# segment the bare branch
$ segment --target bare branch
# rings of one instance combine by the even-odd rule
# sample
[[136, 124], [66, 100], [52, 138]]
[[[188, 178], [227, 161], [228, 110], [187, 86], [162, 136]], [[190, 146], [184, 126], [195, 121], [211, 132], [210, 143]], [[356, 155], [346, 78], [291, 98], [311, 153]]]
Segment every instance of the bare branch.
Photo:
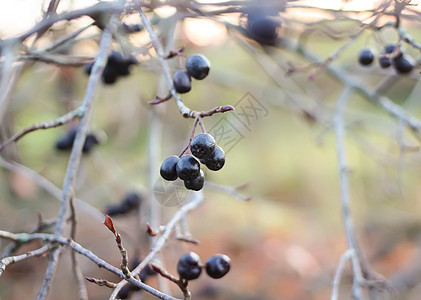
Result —
[[343, 255], [342, 255], [338, 264], [333, 283], [332, 291], [331, 300], [338, 300], [340, 283], [342, 277], [346, 262], [351, 259], [352, 255], [352, 250], [348, 249], [347, 250]]
[[4, 271], [5, 271], [7, 266], [11, 264], [25, 260], [29, 258], [38, 256], [42, 255], [51, 250], [53, 246], [50, 244], [44, 246], [40, 248], [39, 249], [24, 253], [24, 254], [16, 256], [12, 256], [6, 257], [0, 260], [0, 277]]
[[37, 123], [29, 127], [14, 135], [5, 141], [0, 145], [0, 152], [8, 145], [13, 142], [15, 142], [27, 134], [34, 131], [42, 129], [46, 129], [58, 127], [70, 122], [71, 121], [76, 118], [80, 118], [84, 115], [84, 111], [83, 106], [77, 109], [66, 114], [61, 117], [51, 121]]

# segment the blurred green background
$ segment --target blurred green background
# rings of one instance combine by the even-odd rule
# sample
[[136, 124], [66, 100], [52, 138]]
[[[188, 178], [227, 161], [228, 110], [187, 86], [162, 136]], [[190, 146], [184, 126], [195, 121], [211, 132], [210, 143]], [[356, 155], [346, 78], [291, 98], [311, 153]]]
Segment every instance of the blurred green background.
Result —
[[[207, 172], [206, 181], [233, 187], [248, 184], [240, 193], [253, 198], [247, 203], [210, 187], [204, 189], [206, 202], [189, 216], [189, 226], [194, 238], [201, 242], [196, 246], [170, 240], [163, 252], [163, 259], [169, 271], [174, 272], [178, 257], [190, 250], [197, 252], [203, 260], [215, 253], [223, 253], [232, 257], [232, 270], [224, 279], [212, 280], [204, 276], [190, 285], [194, 299], [329, 299], [334, 272], [340, 257], [347, 247], [341, 218], [335, 138], [331, 123], [337, 99], [344, 85], [322, 70], [310, 81], [307, 70], [286, 76], [287, 65], [303, 66], [309, 63], [303, 57], [284, 48], [270, 48], [271, 57], [257, 44], [232, 31], [222, 43], [200, 47], [187, 37], [184, 28], [179, 24], [175, 38], [175, 47], [184, 45], [186, 54], [203, 53], [213, 64], [209, 75], [204, 81], [194, 81], [192, 91], [182, 97], [187, 105], [194, 110], [207, 110], [216, 106], [236, 103], [249, 92], [269, 113], [254, 120], [248, 131], [232, 114], [215, 115], [204, 120], [206, 128], [211, 128], [221, 120], [229, 120], [244, 137], [227, 154], [226, 164], [220, 172]], [[376, 271], [387, 277], [393, 275], [416, 255], [421, 225], [419, 215], [419, 173], [420, 159], [417, 142], [410, 133], [384, 111], [354, 93], [346, 110], [347, 154], [349, 158], [352, 210], [357, 235], [365, 255]], [[180, 153], [187, 143], [194, 120], [181, 118], [173, 99], [154, 108], [147, 104], [157, 93], [160, 69], [158, 59], [140, 55], [140, 62], [129, 77], [120, 79], [114, 86], [100, 86], [95, 100], [89, 128], [99, 136], [101, 143], [93, 152], [83, 156], [76, 186], [76, 196], [102, 211], [109, 203], [117, 203], [127, 191], [146, 191], [149, 178], [148, 138], [151, 110], [157, 111], [163, 134], [158, 137], [160, 162], [169, 155]], [[38, 122], [54, 119], [81, 104], [88, 79], [82, 69], [34, 63], [27, 65], [15, 87], [2, 134], [8, 136]], [[32, 181], [19, 173], [0, 169], [0, 229], [16, 232], [29, 231], [36, 225], [38, 211], [47, 219], [56, 217], [60, 203]], [[69, 155], [55, 150], [54, 145], [69, 126], [37, 131], [4, 150], [3, 155], [34, 170], [58, 186], [62, 186]], [[9, 267], [0, 279], [0, 298], [9, 300], [34, 298], [42, 280], [47, 258], [36, 258]], [[332, 63], [371, 88], [393, 75], [393, 69], [381, 70], [377, 65], [366, 68], [356, 65], [359, 49], [368, 45], [380, 52], [383, 46], [371, 32], [359, 38]], [[79, 225], [76, 241], [117, 267], [120, 258], [112, 236], [102, 224], [84, 211], [78, 211]], [[418, 69], [410, 75], [397, 78], [383, 93], [416, 116], [420, 116]], [[115, 218], [116, 227], [122, 234], [129, 256], [146, 255], [149, 248], [144, 231], [134, 214]], [[64, 250], [50, 299], [76, 299], [75, 283], [71, 274], [68, 250]], [[305, 43], [318, 56], [325, 57], [343, 44], [316, 32]], [[83, 275], [118, 281], [116, 277], [105, 272], [81, 256]], [[306, 106], [310, 112], [321, 112], [326, 118], [324, 124], [311, 121], [297, 106], [297, 102]], [[111, 293], [108, 289], [88, 284], [90, 299], [105, 299]], [[341, 299], [350, 299], [351, 277], [349, 271], [343, 280]], [[75, 52], [95, 54], [95, 42], [87, 41], [80, 44]], [[162, 207], [162, 225], [171, 217], [176, 208]], [[378, 34], [383, 42], [397, 40], [393, 32], [387, 31]], [[339, 21], [328, 24], [347, 31], [355, 25]], [[280, 32], [292, 39], [297, 38], [297, 32], [287, 28]], [[408, 26], [408, 31], [416, 38], [420, 37], [418, 28]], [[145, 293], [133, 294], [133, 299], [153, 299]], [[402, 153], [401, 144], [415, 147], [415, 151]], [[417, 299], [417, 288], [404, 299]], [[415, 58], [419, 54], [407, 46], [407, 53]], [[169, 62], [173, 71], [177, 69], [177, 58]], [[181, 295], [170, 282], [169, 287], [175, 295]], [[274, 72], [267, 75], [261, 63]], [[34, 245], [27, 245], [19, 251], [34, 249]], [[121, 50], [121, 44], [115, 43], [112, 49]], [[151, 278], [150, 283], [157, 287], [156, 278]], [[251, 51], [242, 46], [245, 40]]]

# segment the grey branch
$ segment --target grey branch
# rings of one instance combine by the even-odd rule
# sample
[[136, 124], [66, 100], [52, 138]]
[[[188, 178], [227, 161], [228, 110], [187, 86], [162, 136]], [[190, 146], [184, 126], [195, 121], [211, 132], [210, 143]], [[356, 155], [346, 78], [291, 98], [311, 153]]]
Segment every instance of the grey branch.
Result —
[[51, 121], [37, 123], [29, 127], [14, 135], [8, 139], [0, 145], [0, 152], [8, 145], [13, 142], [17, 141], [24, 136], [29, 133], [37, 130], [44, 129], [54, 128], [65, 124], [76, 118], [80, 118], [83, 116], [84, 112], [83, 108], [81, 107], [64, 115], [63, 116]]
[[51, 244], [42, 247], [38, 249], [33, 251], [27, 252], [21, 255], [13, 256], [6, 257], [0, 260], [0, 277], [4, 271], [5, 271], [7, 266], [14, 263], [19, 262], [32, 257], [39, 256], [47, 252], [52, 248]]
[[[70, 238], [59, 236], [53, 234], [39, 233], [30, 234], [26, 233], [19, 233], [15, 234], [7, 231], [0, 230], [0, 238], [6, 239], [21, 243], [27, 243], [31, 241], [37, 240], [41, 240], [45, 242], [52, 244], [57, 244], [69, 247], [78, 253], [86, 257], [100, 267], [115, 274], [149, 293], [161, 299], [166, 300], [179, 300], [175, 298], [168, 296], [149, 286], [138, 280], [133, 277], [127, 278], [125, 274], [119, 269], [111, 265], [99, 257], [89, 250], [74, 241]], [[36, 253], [36, 254], [41, 251], [39, 249]], [[4, 258], [5, 260], [9, 258]]]

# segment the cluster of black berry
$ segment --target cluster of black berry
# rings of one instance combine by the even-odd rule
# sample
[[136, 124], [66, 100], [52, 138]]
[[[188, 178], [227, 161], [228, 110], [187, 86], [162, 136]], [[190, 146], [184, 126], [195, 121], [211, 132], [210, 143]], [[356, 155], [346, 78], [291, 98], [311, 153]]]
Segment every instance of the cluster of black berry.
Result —
[[[392, 44], [386, 46], [383, 53], [379, 57], [379, 63], [381, 68], [387, 68], [393, 65], [394, 69], [401, 74], [406, 74], [411, 72], [414, 66], [413, 62], [409, 57], [405, 56], [403, 52], [399, 51], [400, 53], [394, 54], [396, 46]], [[359, 56], [359, 63], [363, 66], [368, 66], [372, 64], [374, 60], [375, 56], [373, 52], [370, 49], [366, 48], [361, 50]], [[393, 57], [391, 59], [390, 57], [393, 53]]]
[[142, 196], [138, 193], [134, 192], [129, 192], [124, 196], [118, 204], [112, 204], [108, 205], [105, 209], [105, 214], [111, 216], [124, 215], [130, 212], [138, 209], [140, 205], [142, 200]]
[[[130, 67], [138, 63], [135, 57], [131, 55], [125, 57], [120, 53], [116, 51], [112, 51], [108, 58], [107, 63], [102, 74], [102, 80], [104, 84], [111, 84], [115, 83], [120, 76], [126, 76], [130, 74]], [[89, 75], [92, 72], [93, 62], [88, 64], [84, 66], [85, 73]]]
[[[77, 133], [77, 129], [76, 127], [72, 127], [69, 131], [56, 142], [55, 147], [57, 150], [64, 151], [68, 151], [72, 149], [75, 138]], [[92, 149], [92, 148], [98, 144], [99, 144], [99, 141], [97, 137], [92, 133], [88, 133], [85, 140], [82, 151], [85, 154], [89, 153]]]
[[181, 256], [177, 264], [177, 271], [179, 275], [180, 279], [189, 280], [193, 280], [198, 278], [202, 272], [202, 268], [205, 268], [206, 272], [211, 278], [218, 279], [224, 276], [228, 273], [230, 269], [231, 259], [227, 255], [219, 254], [214, 255], [209, 258], [208, 259], [205, 265], [202, 264], [200, 258], [196, 253], [192, 252], [188, 252]]
[[174, 155], [169, 157], [164, 160], [161, 166], [160, 171], [162, 178], [169, 181], [173, 181], [179, 178], [184, 181], [184, 184], [187, 189], [198, 191], [202, 189], [204, 185], [204, 173], [200, 168], [200, 164], [198, 160], [207, 166], [207, 168], [213, 171], [218, 171], [225, 165], [225, 153], [222, 148], [217, 145], [214, 138], [210, 134], [202, 133], [195, 136], [190, 143], [191, 156], [190, 154], [185, 155], [180, 158]]
[[190, 91], [192, 86], [192, 82], [191, 77], [196, 78], [194, 79], [200, 80], [204, 79], [209, 73], [210, 67], [210, 63], [208, 59], [204, 55], [200, 54], [195, 54], [187, 58], [185, 65], [185, 70], [179, 70], [174, 73], [173, 78], [173, 83], [175, 90], [179, 93], [186, 93]]

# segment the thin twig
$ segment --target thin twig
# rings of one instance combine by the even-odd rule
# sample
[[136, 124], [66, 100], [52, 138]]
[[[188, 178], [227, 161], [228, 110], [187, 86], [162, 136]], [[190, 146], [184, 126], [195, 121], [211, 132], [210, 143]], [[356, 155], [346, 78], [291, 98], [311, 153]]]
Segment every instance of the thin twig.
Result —
[[5, 271], [7, 266], [14, 263], [19, 262], [32, 257], [40, 256], [51, 250], [53, 246], [50, 244], [46, 245], [45, 245], [39, 249], [28, 252], [25, 253], [21, 255], [13, 256], [6, 257], [0, 260], [0, 277], [4, 271]]
[[205, 186], [215, 190], [218, 191], [223, 192], [236, 198], [243, 201], [249, 201], [253, 198], [251, 196], [247, 196], [242, 194], [238, 192], [239, 187], [234, 187], [218, 184], [210, 181], [206, 181]]
[[150, 265], [152, 269], [163, 277], [171, 281], [177, 285], [183, 293], [184, 299], [185, 300], [190, 300], [191, 298], [191, 294], [188, 288], [188, 281], [184, 279], [180, 278], [178, 279], [171, 274], [166, 270], [160, 266], [152, 263]]
[[93, 61], [93, 58], [89, 57], [73, 57], [68, 55], [52, 54], [47, 54], [27, 53], [29, 54], [20, 55], [17, 60], [36, 61], [43, 62], [48, 64], [52, 64], [60, 66], [68, 66], [79, 67], [84, 65]]
[[[79, 261], [75, 251], [71, 251], [72, 269], [75, 278], [77, 283], [78, 289], [79, 300], [88, 300], [88, 294], [83, 274], [82, 273], [79, 265]], [[74, 197], [71, 197], [70, 202], [70, 209], [71, 213], [70, 217], [71, 221], [71, 229], [70, 236], [74, 241], [76, 238], [77, 220], [77, 216], [74, 203], [75, 202]]]
[[54, 128], [68, 123], [74, 119], [83, 117], [84, 113], [84, 109], [80, 106], [79, 108], [68, 113], [54, 120], [34, 124], [29, 127], [22, 130], [21, 132], [17, 133], [5, 141], [0, 145], [0, 152], [8, 145], [13, 142], [17, 142], [21, 138], [27, 134], [36, 130]]
[[[132, 272], [132, 276], [138, 275], [142, 269], [144, 269], [161, 250], [165, 245], [168, 239], [173, 231], [175, 227], [181, 219], [199, 206], [203, 201], [203, 193], [200, 191], [194, 193], [190, 201], [189, 201], [179, 208], [165, 227], [165, 229], [161, 235], [155, 241], [150, 251], [146, 257], [142, 261]], [[125, 281], [121, 281], [116, 287], [111, 295], [109, 299], [111, 300], [115, 300], [117, 295], [120, 290], [126, 283]]]
[[352, 250], [348, 249], [347, 249], [343, 255], [341, 257], [337, 267], [332, 286], [332, 291], [331, 300], [338, 300], [339, 294], [340, 282], [344, 271], [345, 265], [346, 262], [352, 258]]
[[123, 273], [125, 274], [126, 278], [130, 278], [132, 276], [130, 271], [128, 267], [128, 256], [127, 251], [124, 247], [122, 243], [121, 235], [119, 234], [114, 226], [111, 216], [105, 215], [105, 218], [104, 225], [114, 234], [117, 245], [120, 252], [121, 258], [121, 264], [120, 266]]
[[361, 263], [359, 259], [358, 246], [357, 247], [353, 223], [350, 210], [350, 203], [349, 180], [348, 176], [350, 171], [348, 166], [345, 143], [345, 131], [343, 119], [344, 110], [347, 102], [352, 92], [352, 88], [346, 85], [337, 102], [337, 107], [334, 119], [338, 165], [341, 209], [345, 230], [348, 247], [351, 251], [355, 252], [356, 261], [353, 265], [354, 283], [353, 294], [356, 299], [363, 299], [362, 291], [359, 280], [359, 273], [356, 267], [360, 267]]
[[98, 279], [91, 277], [85, 277], [86, 280], [92, 283], [94, 283], [98, 285], [99, 286], [104, 286], [110, 288], [115, 288], [116, 284], [116, 283], [111, 282], [107, 280], [102, 279]]

